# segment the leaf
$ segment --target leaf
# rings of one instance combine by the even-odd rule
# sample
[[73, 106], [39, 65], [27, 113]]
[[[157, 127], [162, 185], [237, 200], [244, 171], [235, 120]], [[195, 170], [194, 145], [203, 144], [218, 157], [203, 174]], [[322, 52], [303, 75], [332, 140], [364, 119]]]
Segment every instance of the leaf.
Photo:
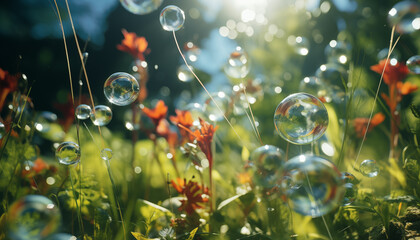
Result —
[[147, 205], [152, 207], [165, 213], [168, 213], [172, 214], [171, 211], [170, 211], [167, 209], [158, 205], [143, 199], [139, 199], [137, 200]]
[[416, 106], [413, 104], [411, 104], [410, 107], [412, 113], [416, 118], [420, 118], [420, 106]]
[[197, 227], [191, 231], [189, 236], [187, 240], [193, 240], [194, 237], [198, 229], [198, 227]]
[[136, 239], [137, 240], [159, 240], [159, 238], [154, 238], [152, 239], [145, 237], [140, 233], [135, 232], [131, 232], [131, 233]]
[[219, 210], [226, 206], [235, 200], [242, 196], [246, 194], [247, 193], [243, 193], [243, 194], [236, 195], [225, 200], [221, 202], [217, 208], [217, 210]]

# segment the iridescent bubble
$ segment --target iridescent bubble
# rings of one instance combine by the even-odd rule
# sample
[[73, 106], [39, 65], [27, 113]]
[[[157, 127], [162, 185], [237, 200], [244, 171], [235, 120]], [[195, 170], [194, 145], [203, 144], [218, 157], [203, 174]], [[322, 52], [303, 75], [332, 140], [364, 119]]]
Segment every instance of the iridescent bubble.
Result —
[[152, 12], [159, 8], [163, 1], [164, 0], [120, 0], [121, 3], [124, 8], [130, 12], [134, 14], [140, 15], [144, 15]]
[[131, 75], [127, 73], [121, 72], [117, 72], [108, 77], [104, 84], [104, 93], [109, 102], [116, 105], [121, 106], [125, 106], [130, 104], [136, 100], [138, 96], [139, 92], [139, 85], [136, 79]]
[[178, 7], [174, 5], [168, 5], [161, 11], [159, 19], [162, 26], [164, 30], [169, 31], [176, 31], [183, 27], [185, 20], [185, 15], [183, 10]]
[[351, 45], [342, 41], [339, 41], [333, 40], [326, 46], [325, 50], [325, 54], [328, 58], [328, 62], [344, 64], [346, 64], [350, 58], [351, 54]]
[[107, 106], [103, 105], [96, 105], [90, 116], [91, 119], [94, 125], [101, 126], [107, 125], [111, 120], [112, 118], [112, 113], [111, 109]]
[[61, 143], [57, 148], [56, 151], [56, 157], [61, 164], [68, 165], [72, 165], [77, 163], [81, 160], [80, 159], [81, 154], [79, 145], [73, 142], [69, 141]]
[[408, 68], [412, 73], [416, 74], [420, 74], [420, 55], [416, 55], [411, 57], [406, 61], [406, 64]]
[[[180, 81], [185, 82], [191, 82], [189, 81], [193, 80], [194, 76], [186, 65], [180, 65], [178, 68], [177, 72], [177, 76]], [[192, 68], [191, 65], [190, 67]]]
[[77, 240], [77, 237], [74, 236], [66, 233], [56, 233], [58, 234], [54, 234], [48, 237], [46, 240]]
[[51, 200], [41, 195], [28, 195], [11, 204], [13, 205], [9, 207], [7, 222], [7, 236], [11, 239], [17, 239], [21, 240], [32, 239], [39, 240], [45, 238], [57, 230], [61, 222], [61, 215], [59, 210]]
[[195, 44], [191, 42], [187, 42], [184, 46], [184, 54], [186, 58], [192, 62], [196, 62], [198, 60], [198, 56], [199, 56], [201, 52], [200, 48], [195, 45]]
[[355, 176], [350, 173], [346, 172], [343, 172], [342, 174], [342, 178], [344, 182], [345, 192], [342, 205], [347, 206], [345, 205], [349, 205], [354, 202], [357, 196], [358, 192], [358, 185], [359, 181], [355, 178]]
[[38, 114], [35, 120], [35, 124], [34, 125], [36, 130], [42, 133], [44, 133], [48, 132], [51, 128], [51, 124], [57, 122], [57, 115], [51, 112], [45, 111], [43, 111]]
[[77, 118], [81, 120], [85, 120], [85, 119], [89, 118], [92, 112], [91, 107], [88, 105], [84, 104], [80, 104], [80, 105], [76, 107], [75, 113]]
[[[223, 114], [226, 114], [229, 108], [230, 104], [231, 101], [229, 96], [224, 92], [221, 91], [211, 95], [213, 99], [209, 98], [205, 101], [204, 109], [204, 113], [208, 116], [209, 120], [215, 122], [222, 121], [224, 118]], [[214, 103], [216, 101], [217, 105]]]
[[372, 177], [376, 177], [379, 173], [379, 168], [377, 165], [375, 160], [373, 160], [367, 159], [362, 162], [360, 166], [360, 171], [364, 176], [372, 178]]
[[240, 47], [238, 46], [235, 51], [231, 53], [229, 58], [225, 66], [224, 67], [224, 71], [229, 77], [234, 78], [243, 78], [247, 76], [250, 70], [250, 65], [248, 56], [244, 50]]
[[328, 114], [326, 109], [322, 102], [318, 98], [306, 93], [295, 93], [297, 94], [292, 94], [287, 97], [278, 105], [274, 114], [274, 123], [277, 131], [282, 138], [292, 143], [301, 145], [302, 144], [306, 144], [314, 141], [320, 138], [324, 133], [328, 125]]
[[293, 158], [285, 163], [282, 180], [280, 185], [282, 193], [288, 201], [289, 205], [294, 211], [304, 215], [315, 217], [322, 216], [330, 212], [342, 203], [345, 190], [341, 174], [335, 165], [331, 162], [318, 156], [308, 155], [301, 155]]
[[271, 188], [275, 186], [281, 174], [283, 166], [285, 162], [284, 157], [284, 152], [280, 149], [274, 146], [270, 145], [265, 145], [260, 147], [253, 151], [250, 157], [249, 164], [250, 169], [252, 173], [254, 183], [265, 188]]
[[0, 123], [0, 139], [1, 139], [5, 136], [5, 132], [6, 133], [4, 124], [1, 122]]
[[108, 148], [104, 148], [103, 150], [102, 148], [100, 155], [102, 159], [107, 161], [111, 159], [113, 155], [113, 154], [112, 150]]
[[401, 34], [410, 33], [414, 32], [420, 29], [420, 4], [414, 1], [401, 1], [394, 5], [388, 13], [388, 21], [391, 26], [395, 26], [395, 30]]
[[305, 78], [301, 80], [299, 87], [299, 91], [303, 92], [308, 93], [321, 99], [323, 99], [327, 102], [330, 102], [327, 100], [331, 100], [327, 97], [328, 95], [328, 90], [326, 86], [321, 79], [318, 78], [314, 76], [309, 76], [311, 77], [305, 77]]

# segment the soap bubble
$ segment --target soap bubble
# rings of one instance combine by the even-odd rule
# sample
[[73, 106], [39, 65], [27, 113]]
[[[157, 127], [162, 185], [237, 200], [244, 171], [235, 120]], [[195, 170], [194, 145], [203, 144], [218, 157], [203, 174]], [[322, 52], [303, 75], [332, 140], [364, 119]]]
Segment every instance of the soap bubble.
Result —
[[282, 171], [282, 168], [285, 162], [284, 158], [285, 154], [282, 150], [274, 146], [270, 145], [265, 145], [258, 148], [252, 152], [250, 158], [249, 163], [250, 169], [253, 175], [253, 180], [256, 184], [261, 186], [265, 188], [270, 188], [274, 187], [280, 176]]
[[310, 94], [304, 93], [295, 93], [297, 94], [292, 94], [287, 97], [277, 106], [274, 116], [274, 123], [277, 131], [282, 138], [294, 144], [306, 144], [314, 141], [320, 138], [324, 133], [328, 125], [328, 114], [326, 108], [320, 100]]
[[375, 160], [373, 160], [367, 159], [362, 162], [360, 166], [360, 171], [364, 176], [372, 178], [372, 177], [376, 177], [379, 173], [379, 168], [377, 165]]
[[233, 89], [234, 99], [233, 97], [234, 103], [234, 108], [233, 110], [234, 114], [239, 115], [245, 114], [245, 110], [248, 109], [249, 105], [252, 105], [256, 103], [258, 99], [262, 98], [264, 94], [263, 90], [259, 82], [255, 80], [253, 81], [250, 80], [246, 82], [246, 86], [242, 83], [233, 86], [232, 91]]
[[185, 15], [183, 10], [178, 7], [174, 5], [168, 5], [161, 11], [159, 19], [162, 26], [164, 30], [169, 31], [176, 31], [183, 27], [185, 19]]
[[243, 78], [247, 76], [250, 70], [250, 65], [248, 56], [244, 50], [240, 47], [238, 46], [235, 51], [231, 53], [229, 58], [225, 66], [224, 67], [224, 71], [229, 77], [236, 78]]
[[100, 155], [102, 159], [107, 161], [111, 159], [113, 155], [113, 154], [112, 150], [108, 148], [104, 148], [103, 150], [102, 148]]
[[[224, 92], [220, 91], [214, 94], [211, 94], [213, 99], [213, 100], [209, 97], [205, 102], [204, 109], [204, 113], [208, 115], [209, 120], [215, 122], [222, 121], [224, 118], [223, 114], [226, 114], [229, 108], [231, 102], [230, 97]], [[214, 102], [217, 102], [217, 107], [216, 105]]]
[[57, 122], [57, 115], [51, 112], [45, 111], [43, 111], [36, 116], [34, 127], [35, 125], [35, 129], [42, 133], [44, 133], [48, 132], [51, 128], [51, 124]]
[[111, 120], [112, 118], [112, 113], [111, 109], [107, 106], [103, 105], [96, 105], [90, 116], [91, 119], [94, 125], [101, 126], [107, 125]]
[[131, 75], [127, 73], [121, 72], [117, 72], [108, 77], [104, 84], [104, 93], [109, 102], [116, 105], [121, 106], [125, 106], [130, 104], [136, 100], [138, 96], [139, 92], [139, 85], [136, 79]]
[[177, 72], [177, 76], [180, 81], [185, 82], [191, 82], [189, 81], [193, 80], [194, 76], [186, 65], [180, 65], [178, 68]]
[[68, 165], [72, 165], [77, 163], [81, 160], [80, 159], [81, 154], [79, 145], [73, 142], [69, 141], [61, 143], [57, 148], [56, 151], [56, 157], [61, 164]]
[[416, 74], [420, 74], [420, 55], [416, 55], [411, 57], [406, 61], [406, 64], [408, 68], [412, 73]]
[[1, 139], [5, 136], [5, 132], [6, 133], [4, 124], [1, 122], [0, 123], [0, 139]]
[[48, 237], [46, 240], [77, 240], [77, 237], [74, 236], [66, 233], [56, 233], [58, 234], [54, 234]]
[[59, 210], [51, 200], [41, 195], [28, 195], [13, 203], [8, 212], [8, 236], [12, 239], [17, 239], [21, 240], [25, 239], [43, 239], [58, 229], [61, 221], [61, 215]]
[[164, 0], [120, 0], [121, 4], [125, 9], [134, 14], [140, 15], [144, 15], [152, 12], [159, 8], [163, 1]]
[[341, 174], [335, 165], [331, 162], [318, 156], [306, 155], [301, 155], [293, 158], [285, 163], [281, 185], [280, 184], [282, 193], [288, 199], [289, 205], [294, 211], [307, 216], [317, 217], [325, 215], [341, 204], [344, 196], [345, 190]]
[[305, 78], [301, 80], [299, 87], [299, 91], [303, 92], [308, 93], [319, 98], [324, 98], [325, 101], [330, 102], [327, 100], [331, 100], [327, 96], [328, 90], [326, 86], [321, 79], [318, 78], [314, 76], [309, 76], [311, 77], [305, 77]]
[[76, 107], [75, 113], [77, 118], [80, 120], [84, 120], [90, 117], [92, 111], [90, 106], [85, 104], [80, 104], [80, 105]]
[[323, 83], [327, 86], [328, 90], [328, 96], [332, 99], [330, 100], [339, 103], [344, 101], [346, 95], [345, 90], [345, 85], [347, 84], [348, 74], [345, 68], [341, 64], [333, 63], [328, 63], [320, 66], [318, 70], [316, 71], [315, 76], [321, 79]]
[[401, 34], [414, 32], [420, 29], [420, 4], [414, 1], [401, 1], [394, 5], [388, 13], [388, 21], [391, 26], [395, 26], [395, 30]]
[[351, 56], [351, 45], [342, 41], [340, 41], [332, 40], [326, 47], [324, 52], [327, 57], [328, 61], [328, 62], [345, 64], [346, 63], [347, 63]]
[[342, 178], [344, 182], [345, 194], [344, 196], [342, 205], [347, 206], [345, 205], [349, 205], [354, 202], [357, 196], [358, 190], [358, 185], [359, 181], [355, 178], [355, 176], [350, 173], [346, 172], [343, 172], [342, 174]]

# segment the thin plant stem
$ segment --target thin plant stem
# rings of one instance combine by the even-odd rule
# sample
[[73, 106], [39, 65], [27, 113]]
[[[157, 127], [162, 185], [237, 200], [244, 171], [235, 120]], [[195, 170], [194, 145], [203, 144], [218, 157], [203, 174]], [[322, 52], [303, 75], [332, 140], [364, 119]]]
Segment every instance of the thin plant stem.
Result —
[[[81, 206], [79, 206], [78, 201], [78, 197], [77, 199], [76, 194], [77, 196], [73, 181], [72, 171], [73, 170], [69, 169], [69, 173], [71, 186], [72, 187], [73, 195], [76, 206], [77, 215], [79, 223], [79, 227], [82, 232], [82, 238], [84, 238], [84, 229], [83, 222], [81, 216]], [[81, 191], [80, 194], [81, 196]]]

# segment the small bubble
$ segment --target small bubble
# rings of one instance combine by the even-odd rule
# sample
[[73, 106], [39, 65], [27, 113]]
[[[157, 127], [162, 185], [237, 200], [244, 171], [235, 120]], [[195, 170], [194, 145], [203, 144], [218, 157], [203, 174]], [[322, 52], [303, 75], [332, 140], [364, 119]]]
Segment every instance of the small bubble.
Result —
[[185, 19], [185, 15], [183, 10], [178, 7], [173, 5], [169, 5], [162, 10], [160, 14], [160, 22], [164, 30], [169, 31], [176, 31], [180, 29], [184, 25]]
[[75, 113], [77, 118], [81, 120], [85, 120], [85, 119], [89, 118], [92, 112], [91, 107], [89, 105], [83, 104], [81, 104], [76, 108]]
[[360, 166], [360, 171], [364, 176], [372, 178], [378, 176], [379, 172], [379, 168], [377, 165], [375, 160], [373, 160], [367, 159], [362, 162]]
[[103, 150], [102, 148], [100, 155], [103, 160], [108, 161], [112, 158], [113, 154], [113, 151], [112, 150], [108, 148], [104, 148]]
[[81, 153], [80, 150], [79, 145], [73, 142], [69, 141], [61, 143], [57, 148], [56, 151], [56, 157], [61, 164], [66, 165], [72, 165], [78, 163], [80, 160]]

